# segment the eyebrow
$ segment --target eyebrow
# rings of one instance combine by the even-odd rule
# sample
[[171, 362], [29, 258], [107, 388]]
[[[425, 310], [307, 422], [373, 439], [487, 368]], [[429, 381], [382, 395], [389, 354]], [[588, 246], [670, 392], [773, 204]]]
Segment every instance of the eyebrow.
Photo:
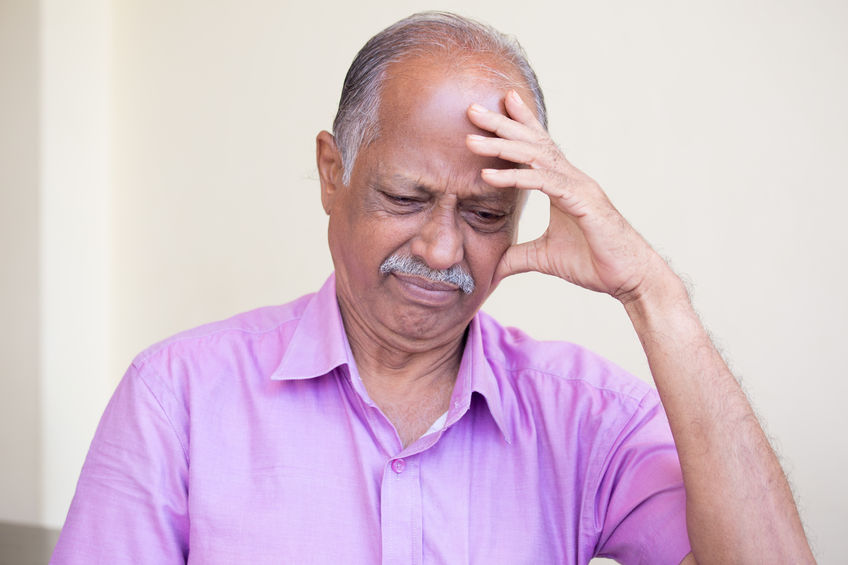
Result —
[[[400, 173], [394, 173], [385, 175], [378, 175], [372, 184], [378, 189], [387, 188], [394, 186], [403, 188], [430, 195], [439, 192], [429, 185], [418, 180]], [[460, 199], [461, 200], [487, 203], [514, 204], [507, 190], [490, 187], [491, 191], [476, 192]]]

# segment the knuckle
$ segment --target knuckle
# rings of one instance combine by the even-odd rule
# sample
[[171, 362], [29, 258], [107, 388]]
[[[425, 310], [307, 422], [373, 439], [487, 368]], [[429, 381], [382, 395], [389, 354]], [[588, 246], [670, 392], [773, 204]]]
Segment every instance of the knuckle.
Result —
[[536, 131], [537, 134], [535, 138], [535, 142], [540, 145], [547, 145], [552, 142], [547, 132], [543, 131]]
[[534, 156], [526, 163], [531, 167], [536, 170], [543, 170], [547, 168], [545, 165], [544, 160], [539, 158], [538, 156]]

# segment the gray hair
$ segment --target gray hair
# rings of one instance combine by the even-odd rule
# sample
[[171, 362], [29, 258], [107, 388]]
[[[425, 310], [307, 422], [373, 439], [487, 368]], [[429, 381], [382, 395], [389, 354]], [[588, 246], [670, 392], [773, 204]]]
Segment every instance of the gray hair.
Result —
[[425, 261], [418, 257], [410, 255], [393, 254], [382, 263], [379, 270], [384, 275], [394, 272], [419, 276], [437, 282], [449, 283], [459, 288], [463, 293], [468, 295], [473, 293], [476, 285], [472, 275], [465, 270], [461, 265], [456, 264], [445, 270], [439, 270], [430, 268]]
[[[536, 76], [523, 49], [516, 40], [487, 25], [452, 13], [431, 11], [414, 14], [393, 24], [370, 39], [358, 53], [346, 74], [337, 113], [333, 123], [334, 136], [342, 159], [344, 185], [349, 183], [357, 153], [360, 148], [374, 141], [379, 133], [378, 114], [381, 90], [388, 69], [391, 65], [411, 56], [440, 54], [444, 60], [456, 60], [458, 52], [464, 56], [478, 54], [493, 55], [514, 66], [533, 95], [538, 119], [547, 129], [547, 113], [543, 95]], [[488, 71], [502, 79], [510, 79], [503, 73], [489, 67]]]

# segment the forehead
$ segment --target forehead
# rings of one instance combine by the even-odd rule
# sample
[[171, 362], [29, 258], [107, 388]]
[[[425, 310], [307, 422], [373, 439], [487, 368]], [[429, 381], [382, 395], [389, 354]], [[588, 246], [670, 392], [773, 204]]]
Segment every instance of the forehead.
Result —
[[466, 135], [473, 134], [492, 135], [475, 127], [467, 118], [467, 109], [473, 102], [504, 114], [503, 98], [508, 90], [522, 84], [517, 80], [513, 81], [505, 71], [487, 67], [484, 61], [468, 60], [459, 65], [419, 58], [395, 64], [390, 68], [382, 90], [379, 111], [379, 135], [360, 155], [368, 163], [369, 175], [373, 181], [392, 186], [413, 188], [426, 191], [462, 190], [465, 196], [499, 199], [512, 192], [487, 186], [480, 177], [480, 168], [508, 168], [516, 165], [498, 159], [481, 157], [472, 153], [466, 146]]
[[483, 133], [470, 123], [466, 115], [467, 107], [476, 102], [493, 111], [505, 113], [503, 98], [510, 88], [516, 88], [522, 94], [529, 93], [517, 71], [508, 67], [505, 63], [491, 56], [460, 54], [455, 60], [422, 56], [402, 60], [389, 67], [381, 89], [378, 117], [380, 135], [390, 134], [401, 128], [406, 131], [411, 129], [426, 131], [432, 135], [438, 127], [447, 133], [458, 126], [469, 132]]

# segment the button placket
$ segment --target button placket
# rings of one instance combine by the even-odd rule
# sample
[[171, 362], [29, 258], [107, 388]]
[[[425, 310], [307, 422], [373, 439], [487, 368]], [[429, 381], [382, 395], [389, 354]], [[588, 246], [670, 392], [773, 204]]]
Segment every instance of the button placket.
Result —
[[418, 464], [415, 457], [408, 457], [388, 460], [383, 473], [380, 498], [381, 508], [382, 565], [421, 565], [423, 552], [421, 488]]

